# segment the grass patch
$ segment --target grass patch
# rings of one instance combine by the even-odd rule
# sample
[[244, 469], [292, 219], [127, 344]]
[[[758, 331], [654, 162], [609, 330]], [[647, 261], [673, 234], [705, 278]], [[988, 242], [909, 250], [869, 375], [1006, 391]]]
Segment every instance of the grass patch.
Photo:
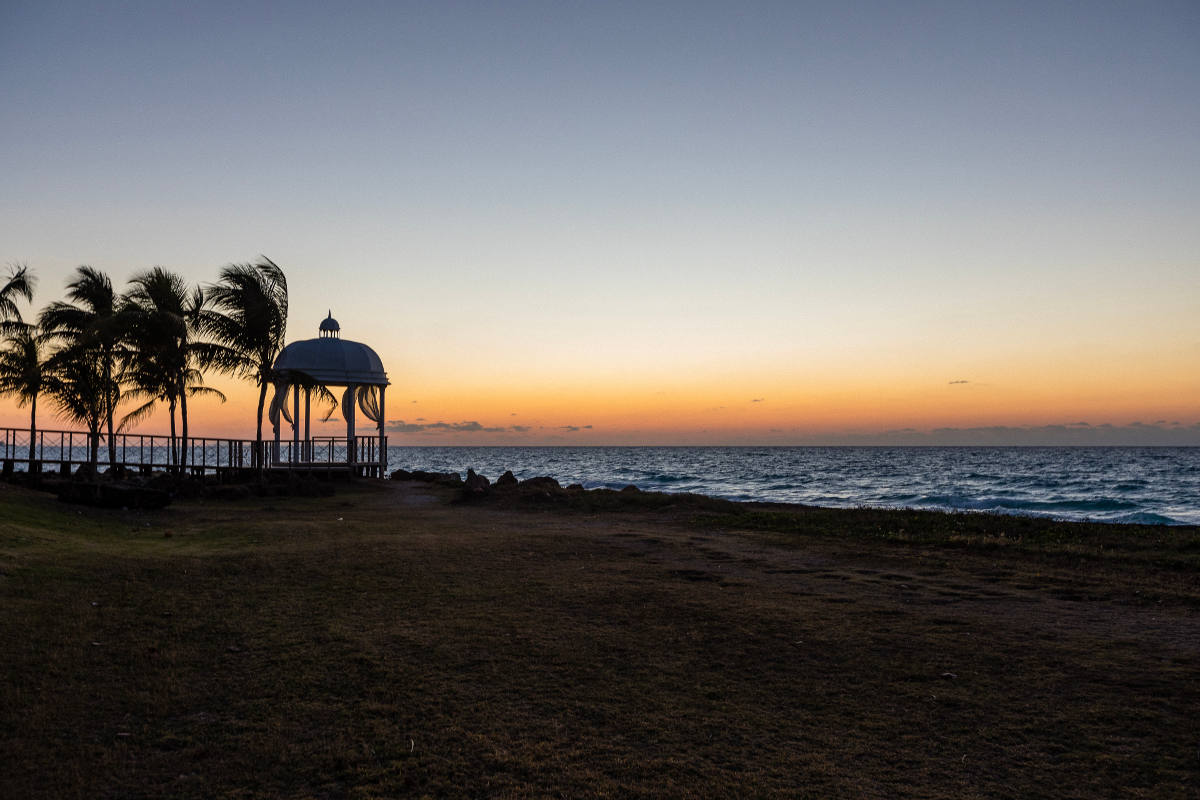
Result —
[[1134, 562], [1160, 568], [1200, 571], [1200, 526], [1117, 525], [1101, 523], [1055, 521], [1044, 518], [965, 512], [866, 509], [788, 508], [759, 510], [752, 504], [722, 515], [709, 515], [698, 519], [702, 524], [733, 526], [743, 529], [806, 536], [819, 536], [875, 542], [891, 542], [978, 550], [999, 549], [1029, 553], [1088, 556]]
[[[1188, 605], [1126, 604], [1111, 598], [1126, 585], [1107, 564], [1148, 579], [1160, 571], [1134, 547], [1061, 571], [1008, 545], [977, 550], [982, 530], [1056, 553], [1073, 542], [992, 521], [945, 519], [906, 512], [795, 512], [672, 504], [540, 511], [446, 504], [451, 495], [429, 487], [365, 486], [330, 498], [249, 500], [219, 505], [185, 502], [157, 512], [80, 511], [24, 490], [0, 489], [0, 797], [51, 797], [738, 796], [867, 797], [1194, 796], [1199, 772], [1197, 616]], [[1062, 598], [1064, 574], [1097, 588], [1075, 600]]]

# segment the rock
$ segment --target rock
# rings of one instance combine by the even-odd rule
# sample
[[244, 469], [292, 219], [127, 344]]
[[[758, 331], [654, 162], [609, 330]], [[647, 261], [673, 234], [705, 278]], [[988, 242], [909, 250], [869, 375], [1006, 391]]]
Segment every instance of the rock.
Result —
[[462, 484], [462, 480], [459, 474], [455, 472], [449, 473], [439, 473], [420, 470], [415, 470], [409, 473], [408, 480], [432, 483], [455, 487], [460, 487]]
[[519, 483], [510, 469], [496, 480], [495, 485], [498, 488], [502, 487], [517, 486]]
[[566, 487], [566, 491], [573, 494], [585, 492], [585, 488], [579, 483], [573, 483]]
[[566, 494], [555, 479], [547, 476], [540, 476], [521, 481], [518, 485], [517, 491], [522, 502], [543, 503], [556, 502], [564, 498]]
[[469, 492], [486, 493], [490, 487], [490, 481], [484, 476], [475, 473], [473, 469], [468, 469], [465, 484], [465, 489]]
[[400, 480], [409, 481], [413, 480], [412, 473], [403, 469], [397, 469], [391, 473], [390, 478], [392, 480]]
[[99, 494], [99, 483], [86, 482], [73, 479], [71, 482], [63, 482], [58, 486], [57, 493], [59, 500], [71, 503], [94, 505], [98, 504]]
[[173, 491], [177, 483], [175, 476], [165, 472], [157, 472], [147, 480], [143, 480], [143, 485], [164, 491]]
[[126, 483], [89, 483], [76, 481], [68, 483], [64, 482], [58, 488], [58, 496], [61, 501], [110, 508], [139, 509], [155, 509], [164, 507], [170, 503], [172, 497], [168, 492]]
[[226, 501], [247, 499], [253, 495], [251, 487], [246, 485], [232, 484], [234, 485], [221, 485], [212, 487], [207, 490], [206, 496], [216, 500]]
[[630, 484], [621, 489], [620, 492], [625, 493], [636, 493], [641, 491], [636, 485]]
[[468, 469], [465, 482], [461, 483], [462, 489], [460, 500], [463, 502], [476, 502], [481, 501], [488, 497], [490, 490], [490, 482], [486, 477], [475, 473], [473, 469]]
[[561, 491], [561, 487], [557, 480], [551, 477], [545, 476], [540, 476], [521, 481], [518, 485], [524, 489], [533, 489], [556, 492]]
[[122, 483], [100, 484], [99, 503], [102, 507], [113, 508], [122, 508], [154, 509], [163, 508], [171, 502], [171, 495], [164, 491]]

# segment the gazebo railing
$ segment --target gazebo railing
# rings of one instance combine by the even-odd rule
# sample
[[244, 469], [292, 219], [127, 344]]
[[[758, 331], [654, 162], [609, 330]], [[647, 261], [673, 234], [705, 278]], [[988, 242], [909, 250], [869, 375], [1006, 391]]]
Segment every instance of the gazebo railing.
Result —
[[[322, 465], [337, 466], [377, 466], [380, 459], [380, 441], [378, 436], [353, 436], [353, 448], [349, 437], [317, 436], [308, 440], [280, 439], [277, 451], [272, 452], [272, 465], [277, 466], [318, 466]], [[382, 445], [386, 448], [386, 436]]]

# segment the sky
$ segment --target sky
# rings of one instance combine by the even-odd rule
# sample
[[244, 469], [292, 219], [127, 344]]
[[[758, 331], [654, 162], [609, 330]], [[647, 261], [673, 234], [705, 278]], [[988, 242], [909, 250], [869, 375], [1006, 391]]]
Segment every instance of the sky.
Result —
[[[122, 285], [135, 272], [162, 264], [197, 284], [214, 281], [221, 266], [267, 255], [286, 270], [290, 288], [289, 341], [310, 338], [330, 310], [347, 337], [378, 351], [391, 377], [386, 414], [396, 444], [1200, 444], [1200, 6], [1194, 2], [690, 3], [68, 3], [0, 1], [0, 263], [26, 263], [40, 277], [35, 309], [60, 298], [72, 269], [90, 263]], [[253, 435], [255, 387], [212, 375], [229, 400], [194, 402], [191, 428], [213, 435]], [[26, 412], [0, 398], [0, 425], [27, 425]], [[137, 429], [166, 431], [162, 414]]]

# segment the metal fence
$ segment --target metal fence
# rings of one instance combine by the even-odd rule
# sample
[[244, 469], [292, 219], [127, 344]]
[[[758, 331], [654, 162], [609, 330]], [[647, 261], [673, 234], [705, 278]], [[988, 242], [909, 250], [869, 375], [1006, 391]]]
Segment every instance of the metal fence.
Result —
[[[307, 441], [283, 440], [279, 442], [205, 437], [172, 437], [163, 435], [114, 433], [115, 464], [131, 469], [149, 470], [178, 468], [182, 457], [184, 468], [196, 473], [219, 472], [225, 470], [263, 468], [340, 468], [373, 470], [379, 466], [379, 437], [316, 437]], [[102, 433], [95, 436], [81, 431], [39, 430], [34, 434], [32, 460], [40, 471], [50, 466], [68, 470], [91, 461], [91, 448], [95, 447], [97, 467], [110, 468], [108, 437]], [[8, 469], [27, 469], [31, 458], [29, 429], [0, 428], [0, 458]]]

